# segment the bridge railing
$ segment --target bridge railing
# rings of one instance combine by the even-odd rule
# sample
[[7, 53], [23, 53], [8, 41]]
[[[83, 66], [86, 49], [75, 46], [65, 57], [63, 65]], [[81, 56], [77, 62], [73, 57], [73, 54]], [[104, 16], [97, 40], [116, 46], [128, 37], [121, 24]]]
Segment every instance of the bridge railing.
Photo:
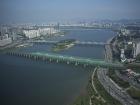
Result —
[[[78, 41], [74, 42], [75, 44], [82, 45], [108, 45], [108, 43], [102, 42], [88, 41]], [[37, 43], [42, 44], [40, 43], [45, 44], [55, 44], [59, 42], [57, 41], [46, 41], [42, 40], [44, 41], [38, 40], [40, 41], [28, 41], [31, 43]]]
[[122, 64], [118, 63], [105, 62], [104, 60], [91, 59], [89, 58], [75, 57], [63, 55], [56, 54], [42, 53], [36, 52], [38, 53], [24, 53], [14, 52], [11, 52], [7, 53], [7, 54], [15, 56], [25, 57], [27, 58], [31, 58], [38, 59], [36, 58], [40, 59], [41, 57], [41, 60], [50, 59], [57, 61], [55, 60], [57, 60], [65, 62], [69, 62], [78, 63], [84, 65], [98, 66], [105, 67], [111, 67], [122, 68], [123, 66]]

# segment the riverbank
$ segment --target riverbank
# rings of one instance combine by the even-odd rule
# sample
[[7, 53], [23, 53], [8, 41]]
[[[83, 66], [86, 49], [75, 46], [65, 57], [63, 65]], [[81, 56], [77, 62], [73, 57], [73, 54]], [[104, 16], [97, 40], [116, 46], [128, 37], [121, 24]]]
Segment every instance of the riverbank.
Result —
[[[87, 95], [83, 97], [79, 96], [79, 98], [71, 105], [100, 105], [98, 104], [102, 105], [106, 105], [108, 102], [108, 105], [111, 101], [112, 104], [113, 100], [117, 101], [115, 102], [120, 104], [117, 105], [122, 105], [119, 102], [112, 98], [113, 97], [109, 95], [100, 83], [97, 77], [97, 68], [95, 68], [92, 74], [88, 83], [87, 89], [86, 92], [87, 90]], [[104, 51], [104, 55], [105, 59], [107, 62], [111, 62], [112, 60], [112, 50], [110, 44], [112, 40], [115, 37], [112, 37], [107, 40], [107, 45], [105, 45]], [[84, 104], [81, 104], [81, 102], [84, 102]], [[97, 91], [102, 91], [100, 92]], [[109, 101], [110, 99], [110, 102]]]
[[[25, 104], [26, 100], [30, 100], [30, 103], [35, 102], [37, 102], [41, 101], [31, 96], [32, 94], [33, 93], [29, 93], [33, 91], [35, 95], [41, 97], [41, 99], [44, 103], [44, 104], [51, 105], [67, 105], [62, 103], [69, 103], [69, 100], [75, 96], [75, 97], [79, 96], [81, 91], [84, 91], [84, 89], [80, 87], [84, 87], [86, 86], [88, 81], [87, 72], [86, 68], [77, 68], [78, 66], [74, 67], [70, 65], [62, 65], [58, 63], [56, 64], [51, 63], [35, 62], [31, 60], [28, 60], [16, 57], [10, 57], [6, 55], [5, 55], [1, 57], [1, 59], [3, 70], [2, 79], [3, 77], [7, 79], [5, 83], [7, 86], [11, 86], [10, 82], [11, 83], [13, 88], [10, 88], [10, 93], [16, 92], [13, 94], [11, 94], [12, 102], [9, 100], [10, 105], [11, 103], [12, 105], [14, 101], [18, 101], [12, 96], [15, 94], [19, 94], [18, 99], [22, 101], [23, 102], [18, 104]], [[99, 41], [104, 42], [109, 36], [112, 37], [112, 33], [108, 36], [110, 32], [105, 33], [105, 31], [98, 30], [87, 30], [85, 31], [79, 30], [75, 31], [73, 31], [69, 33], [69, 35], [63, 37], [59, 37], [58, 40], [62, 40], [72, 38], [84, 41], [85, 40], [89, 40], [93, 39]], [[89, 46], [91, 47], [83, 46], [79, 47], [75, 46], [75, 47], [63, 52], [62, 54], [77, 56], [83, 56], [88, 58], [92, 57], [98, 59], [103, 58], [103, 47], [94, 46], [96, 47]], [[33, 52], [40, 51], [45, 52], [52, 49], [46, 45], [35, 45], [35, 46], [24, 48], [19, 51], [24, 52]], [[40, 83], [41, 85], [41, 94], [37, 89], [38, 83], [40, 87]], [[86, 94], [82, 94], [81, 99], [84, 100], [84, 95], [86, 101]], [[5, 89], [3, 93], [7, 93], [6, 86], [3, 86]], [[13, 90], [19, 87], [16, 91]], [[27, 89], [27, 91], [24, 90]], [[74, 95], [77, 94], [77, 96]], [[13, 104], [16, 105], [16, 103]], [[11, 78], [10, 80], [8, 79]], [[27, 97], [30, 96], [32, 97]]]
[[[115, 88], [117, 89], [113, 91], [115, 92], [116, 90], [125, 91], [122, 93], [126, 93], [123, 95], [121, 92], [120, 95], [122, 98], [123, 96], [125, 100], [123, 100], [116, 95], [120, 93], [118, 91], [117, 94], [112, 97], [114, 97], [118, 100], [123, 104], [125, 105], [126, 104], [130, 105], [132, 104], [139, 105], [139, 102], [134, 99], [138, 99], [139, 101], [138, 95], [139, 97], [139, 92], [137, 95], [135, 91], [135, 93], [136, 94], [131, 94], [133, 93], [132, 90], [134, 91], [134, 90], [136, 91], [134, 88], [132, 89], [130, 88], [131, 86], [128, 81], [124, 81], [124, 80], [117, 76], [116, 72], [113, 70], [115, 69], [111, 70], [109, 69], [107, 72], [107, 76], [108, 74], [107, 78], [110, 78], [114, 84], [115, 84], [113, 89]], [[114, 38], [116, 37], [112, 38], [112, 40], [109, 40], [107, 41], [114, 44], [112, 46], [107, 46], [105, 48], [105, 57], [106, 61], [112, 61], [114, 60], [113, 51], [114, 50], [116, 50], [115, 47], [112, 47], [117, 45], [114, 45], [117, 44], [115, 39]], [[103, 84], [103, 85], [103, 86], [108, 87], [106, 86], [105, 85], [107, 84]], [[102, 74], [104, 74], [105, 70], [104, 73], [102, 70]], [[104, 77], [102, 76], [100, 75], [100, 77]], [[105, 82], [105, 78], [104, 81], [103, 83]], [[113, 43], [115, 42], [115, 44]], [[117, 88], [118, 86], [118, 90]], [[138, 89], [137, 91], [138, 92]]]

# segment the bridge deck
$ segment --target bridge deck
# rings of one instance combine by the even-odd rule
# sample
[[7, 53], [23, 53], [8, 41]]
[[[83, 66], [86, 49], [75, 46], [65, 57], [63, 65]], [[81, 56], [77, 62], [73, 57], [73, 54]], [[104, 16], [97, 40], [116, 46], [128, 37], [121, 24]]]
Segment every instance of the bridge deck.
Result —
[[68, 63], [72, 63], [86, 65], [98, 66], [105, 67], [110, 67], [123, 68], [123, 65], [119, 63], [115, 62], [116, 63], [111, 62], [107, 62], [103, 60], [97, 59], [84, 58], [80, 57], [67, 56], [56, 54], [42, 53], [38, 52], [34, 53], [24, 53], [12, 52], [7, 53], [10, 55], [25, 57], [30, 58], [41, 58], [43, 60], [49, 59], [51, 60], [60, 61], [60, 62], [62, 61]]
[[121, 64], [117, 62], [113, 63], [111, 62], [107, 62], [103, 60], [99, 59], [84, 58], [80, 57], [75, 57], [63, 55], [54, 54], [42, 53], [36, 52], [38, 53], [32, 53], [33, 55], [44, 56], [49, 57], [53, 59], [59, 59], [72, 62], [78, 62], [84, 64], [94, 65], [105, 66], [112, 66], [116, 67], [114, 66], [118, 67], [122, 67], [122, 64]]
[[[75, 44], [80, 45], [104, 45], [102, 46], [107, 45], [108, 45], [108, 43], [102, 42], [88, 41], [76, 41]], [[46, 44], [55, 44], [59, 42], [57, 41], [30, 41], [28, 42], [33, 43]]]

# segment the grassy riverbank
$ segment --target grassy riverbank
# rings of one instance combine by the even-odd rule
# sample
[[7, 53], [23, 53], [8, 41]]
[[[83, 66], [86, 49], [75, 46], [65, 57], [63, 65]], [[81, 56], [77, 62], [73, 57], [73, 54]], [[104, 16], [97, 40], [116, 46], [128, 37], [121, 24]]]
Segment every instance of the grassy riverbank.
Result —
[[86, 90], [86, 94], [84, 95], [79, 96], [76, 100], [72, 105], [90, 105], [90, 101], [90, 99], [92, 104], [91, 105], [122, 105], [119, 101], [115, 99], [111, 96], [110, 95], [104, 88], [99, 81], [97, 76], [97, 72], [95, 72], [95, 74], [93, 78], [93, 80], [96, 90], [97, 88], [98, 93], [97, 94], [92, 85], [92, 80], [90, 77]]
[[80, 95], [75, 101], [72, 105], [89, 105], [89, 95], [87, 93], [84, 95]]
[[73, 104], [71, 105], [89, 105], [90, 96], [89, 91], [90, 87], [89, 89], [90, 80], [91, 82], [90, 78], [89, 81], [85, 89], [85, 90], [84, 94], [82, 94], [76, 98]]
[[119, 101], [112, 97], [104, 88], [99, 81], [97, 75], [97, 74], [96, 72], [94, 79], [95, 80], [93, 80], [97, 90], [103, 99], [105, 99], [106, 102], [103, 104], [98, 104], [101, 105], [122, 105]]

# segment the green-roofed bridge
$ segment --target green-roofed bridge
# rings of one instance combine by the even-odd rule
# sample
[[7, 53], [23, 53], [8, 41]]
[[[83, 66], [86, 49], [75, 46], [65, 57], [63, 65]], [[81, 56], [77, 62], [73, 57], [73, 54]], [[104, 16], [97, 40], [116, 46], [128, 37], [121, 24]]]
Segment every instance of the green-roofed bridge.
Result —
[[108, 67], [119, 68], [123, 68], [123, 65], [121, 63], [117, 62], [107, 62], [103, 60], [95, 59], [86, 58], [80, 57], [66, 56], [57, 54], [45, 53], [35, 52], [37, 53], [28, 53], [12, 52], [7, 52], [8, 55], [16, 56], [20, 57], [24, 57], [30, 59], [39, 60], [46, 61], [50, 61], [50, 62], [54, 61], [58, 63], [74, 64], [75, 66], [80, 65], [82, 65], [86, 67], [87, 66], [93, 66]]

